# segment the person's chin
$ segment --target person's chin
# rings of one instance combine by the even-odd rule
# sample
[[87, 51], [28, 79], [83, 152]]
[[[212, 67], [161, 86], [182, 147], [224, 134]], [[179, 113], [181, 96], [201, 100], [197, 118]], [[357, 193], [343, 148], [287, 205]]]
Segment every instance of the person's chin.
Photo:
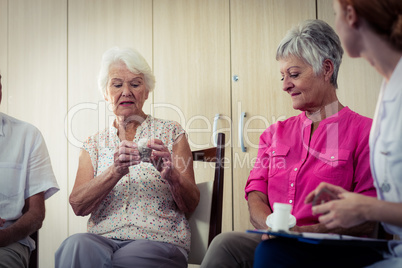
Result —
[[294, 110], [298, 110], [303, 111], [303, 106], [301, 105], [299, 105], [301, 104], [297, 102], [293, 102], [293, 108]]
[[130, 111], [116, 111], [116, 116], [127, 118], [133, 116], [137, 115], [134, 112]]
[[135, 107], [125, 106], [119, 106], [117, 110], [115, 111], [121, 115], [131, 115], [136, 114], [136, 109], [133, 108]]

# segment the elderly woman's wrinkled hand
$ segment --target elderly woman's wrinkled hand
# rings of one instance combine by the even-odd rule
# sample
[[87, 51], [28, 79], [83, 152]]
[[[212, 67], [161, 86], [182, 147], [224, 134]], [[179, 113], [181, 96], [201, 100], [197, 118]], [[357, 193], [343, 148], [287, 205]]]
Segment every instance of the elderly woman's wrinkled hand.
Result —
[[141, 162], [139, 152], [136, 144], [130, 141], [124, 140], [119, 145], [114, 154], [114, 166], [118, 174], [122, 176], [126, 175], [129, 171], [130, 166], [139, 164]]
[[173, 164], [172, 157], [170, 153], [170, 152], [166, 146], [161, 140], [157, 139], [151, 139], [148, 143], [148, 147], [152, 149], [153, 149], [151, 158], [151, 162], [155, 167], [161, 174], [162, 178], [167, 179], [167, 181], [170, 177], [173, 169]]

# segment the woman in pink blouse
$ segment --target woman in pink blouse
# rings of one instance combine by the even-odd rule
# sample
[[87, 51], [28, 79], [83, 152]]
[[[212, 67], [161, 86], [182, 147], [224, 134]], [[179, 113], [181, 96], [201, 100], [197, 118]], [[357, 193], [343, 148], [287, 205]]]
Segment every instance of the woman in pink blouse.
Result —
[[[150, 91], [154, 88], [155, 80], [152, 72], [147, 63], [139, 53], [130, 49], [112, 48], [104, 53], [98, 83], [104, 97], [111, 105], [116, 118], [110, 127], [88, 138], [84, 143], [80, 154], [79, 163], [75, 184], [70, 196], [70, 203], [76, 215], [80, 216], [91, 215], [88, 224], [88, 233], [76, 234], [66, 239], [56, 253], [56, 267], [147, 267], [187, 267], [187, 257], [190, 247], [190, 229], [185, 214], [194, 211], [199, 201], [199, 191], [195, 183], [191, 152], [184, 129], [176, 122], [154, 118], [144, 113], [142, 109]], [[152, 154], [144, 158], [141, 154], [143, 147], [147, 150], [152, 149]]]
[[[312, 208], [313, 214], [319, 216], [319, 222], [329, 228], [347, 228], [367, 222], [380, 222], [388, 233], [402, 237], [402, 92], [402, 0], [334, 0], [333, 4], [335, 15], [335, 27], [345, 49], [350, 56], [363, 58], [372, 65], [383, 78], [370, 136], [370, 160], [371, 168], [377, 193], [377, 198], [368, 197], [326, 182], [321, 184], [307, 196], [305, 203], [311, 202], [322, 188], [329, 189], [339, 198]], [[351, 241], [336, 245], [312, 244], [291, 240], [276, 239], [264, 241], [256, 251], [256, 267], [321, 267], [362, 267], [379, 268], [402, 267], [402, 241], [398, 239], [378, 241], [357, 246]]]
[[[279, 74], [283, 82], [283, 90], [291, 98], [294, 109], [302, 111], [299, 115], [269, 126], [260, 137], [259, 148], [256, 162], [248, 178], [245, 190], [249, 208], [251, 222], [256, 229], [267, 229], [266, 219], [271, 214], [274, 202], [292, 204], [292, 213], [296, 219], [296, 225], [291, 230], [301, 232], [327, 232], [354, 235], [371, 235], [375, 225], [369, 223], [352, 228], [328, 228], [318, 221], [318, 215], [312, 215], [311, 204], [304, 204], [305, 197], [323, 181], [332, 183], [348, 190], [370, 196], [376, 196], [370, 171], [368, 138], [372, 120], [354, 112], [340, 103], [337, 97], [337, 77], [342, 58], [343, 52], [339, 38], [334, 31], [326, 22], [319, 20], [308, 20], [290, 30], [278, 46], [276, 58], [280, 65]], [[261, 235], [255, 235], [242, 232], [223, 233], [214, 239], [203, 262], [201, 267], [252, 267], [254, 259], [254, 251], [261, 239]]]

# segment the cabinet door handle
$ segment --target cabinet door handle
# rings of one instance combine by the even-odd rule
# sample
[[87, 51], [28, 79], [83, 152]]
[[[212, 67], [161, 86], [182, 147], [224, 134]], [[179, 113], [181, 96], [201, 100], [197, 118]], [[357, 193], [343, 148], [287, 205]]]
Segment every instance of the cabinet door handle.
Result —
[[215, 114], [213, 126], [213, 144], [216, 148], [217, 144], [217, 127], [218, 121], [220, 117], [220, 114]]
[[246, 118], [246, 113], [244, 112], [242, 112], [239, 121], [239, 139], [242, 151], [242, 152], [246, 152], [247, 149], [248, 148], [244, 146], [244, 129], [243, 131], [244, 123], [243, 123], [245, 116]]

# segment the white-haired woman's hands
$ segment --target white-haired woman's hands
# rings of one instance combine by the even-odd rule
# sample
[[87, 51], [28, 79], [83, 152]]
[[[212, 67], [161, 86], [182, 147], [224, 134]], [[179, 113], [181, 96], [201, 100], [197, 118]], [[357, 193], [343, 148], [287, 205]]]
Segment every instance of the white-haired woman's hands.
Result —
[[139, 152], [137, 146], [134, 142], [123, 140], [116, 149], [114, 155], [114, 164], [115, 172], [121, 177], [125, 176], [129, 172], [129, 168], [130, 166], [139, 164], [141, 162]]
[[174, 169], [173, 161], [172, 160], [172, 156], [170, 152], [166, 146], [161, 140], [157, 139], [152, 139], [147, 142], [148, 147], [152, 149], [152, 155], [150, 161], [160, 173], [162, 178], [168, 180], [171, 178], [172, 172]]

